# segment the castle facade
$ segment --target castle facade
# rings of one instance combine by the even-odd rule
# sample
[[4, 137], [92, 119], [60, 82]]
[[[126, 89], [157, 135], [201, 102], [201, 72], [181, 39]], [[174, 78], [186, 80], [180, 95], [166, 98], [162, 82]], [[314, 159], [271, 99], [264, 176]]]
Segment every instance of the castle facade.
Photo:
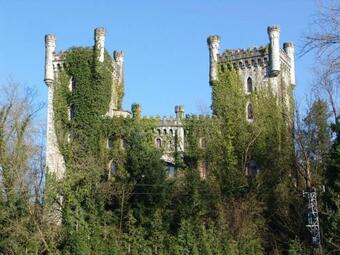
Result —
[[[289, 91], [295, 84], [294, 47], [292, 42], [285, 42], [282, 49], [280, 46], [280, 27], [272, 26], [267, 28], [269, 43], [260, 47], [244, 49], [227, 49], [221, 54], [219, 50], [220, 38], [215, 35], [208, 38], [209, 57], [210, 63], [209, 78], [211, 86], [218, 80], [218, 64], [231, 65], [237, 72], [243, 84], [244, 96], [249, 95], [265, 87], [271, 87], [272, 91], [285, 103], [289, 112], [291, 96]], [[45, 35], [45, 76], [44, 80], [48, 88], [47, 134], [46, 165], [47, 169], [59, 178], [63, 177], [66, 169], [65, 160], [58, 143], [55, 117], [56, 113], [54, 106], [55, 95], [62, 71], [67, 68], [65, 60], [67, 56], [67, 51], [56, 52], [56, 37], [52, 35]], [[117, 117], [128, 118], [132, 117], [132, 113], [122, 109], [122, 103], [124, 92], [124, 53], [120, 51], [114, 51], [112, 57], [105, 52], [105, 28], [96, 28], [94, 34], [94, 50], [98, 63], [109, 63], [110, 67], [107, 71], [111, 78], [111, 87], [109, 105], [103, 118], [113, 118]], [[163, 148], [164, 153], [162, 158], [167, 164], [169, 175], [175, 175], [175, 164], [172, 152], [184, 153], [186, 147], [185, 128], [183, 124], [185, 119], [183, 106], [175, 106], [175, 117], [163, 118], [153, 118], [157, 122], [155, 130], [154, 139], [155, 146]], [[252, 104], [249, 100], [244, 107], [245, 117], [250, 124], [254, 119], [254, 110]], [[69, 93], [83, 85], [73, 77], [69, 75]], [[70, 104], [67, 109], [69, 121], [77, 115], [77, 105]], [[205, 177], [204, 162], [199, 162], [199, 169], [202, 176]], [[250, 161], [249, 166], [256, 172], [256, 163]]]

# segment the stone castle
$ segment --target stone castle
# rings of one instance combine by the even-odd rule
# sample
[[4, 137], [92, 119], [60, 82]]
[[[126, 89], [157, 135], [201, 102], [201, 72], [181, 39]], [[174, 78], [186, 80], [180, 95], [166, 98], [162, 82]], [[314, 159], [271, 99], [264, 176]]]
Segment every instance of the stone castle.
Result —
[[[210, 64], [209, 77], [211, 86], [218, 78], [218, 64], [224, 63], [231, 64], [238, 73], [244, 85], [244, 94], [248, 95], [261, 88], [261, 86], [271, 86], [272, 90], [287, 105], [287, 109], [289, 109], [290, 94], [288, 92], [289, 88], [295, 84], [294, 45], [290, 42], [283, 43], [283, 50], [279, 43], [280, 29], [278, 26], [270, 26], [267, 30], [269, 38], [269, 44], [255, 48], [226, 50], [222, 53], [219, 52], [220, 37], [216, 35], [208, 37], [208, 43]], [[56, 37], [53, 35], [45, 35], [45, 76], [44, 80], [48, 88], [47, 135], [46, 162], [46, 166], [49, 171], [56, 174], [56, 178], [62, 178], [65, 171], [65, 162], [58, 145], [54, 116], [53, 103], [56, 82], [59, 73], [65, 66], [64, 57], [64, 52], [56, 52]], [[175, 106], [175, 117], [163, 118], [155, 118], [158, 123], [155, 132], [155, 146], [165, 148], [163, 157], [162, 158], [167, 164], [169, 175], [174, 175], [175, 169], [174, 160], [170, 153], [175, 150], [178, 152], [184, 152], [185, 148], [185, 134], [183, 125], [184, 113], [184, 106]], [[113, 70], [112, 75], [112, 85], [111, 98], [108, 111], [106, 116], [111, 118], [117, 116], [127, 118], [131, 116], [130, 112], [122, 109], [123, 86], [124, 74], [124, 54], [120, 51], [114, 51], [112, 61]], [[94, 35], [94, 47], [98, 53], [98, 60], [104, 63], [105, 53], [105, 34], [106, 32], [104, 28], [96, 28]], [[249, 101], [245, 107], [245, 117], [249, 122], [253, 122], [253, 108]], [[168, 136], [177, 136], [176, 144], [169, 144]], [[69, 107], [69, 119], [75, 114], [71, 104]], [[72, 91], [74, 84], [71, 76], [69, 88]]]

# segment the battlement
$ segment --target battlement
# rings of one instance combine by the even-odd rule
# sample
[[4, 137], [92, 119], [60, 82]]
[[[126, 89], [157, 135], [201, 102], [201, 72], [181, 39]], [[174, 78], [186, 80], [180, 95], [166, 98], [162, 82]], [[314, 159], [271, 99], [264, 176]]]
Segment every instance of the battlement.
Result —
[[268, 44], [264, 46], [244, 49], [229, 49], [225, 50], [223, 54], [219, 57], [219, 62], [231, 63], [235, 69], [240, 69], [252, 67], [263, 66], [267, 66], [269, 59], [269, 49]]
[[269, 53], [269, 49], [268, 45], [263, 45], [265, 46], [253, 47], [255, 48], [237, 49], [226, 49], [222, 55], [221, 57], [223, 58], [227, 58], [231, 60], [243, 58], [250, 58], [256, 56], [261, 56], [268, 55]]
[[155, 125], [162, 127], [164, 127], [169, 126], [167, 127], [181, 126], [182, 124], [181, 120], [174, 116], [161, 116], [158, 115], [154, 116], [143, 116], [142, 119], [145, 120], [154, 120], [158, 123]]

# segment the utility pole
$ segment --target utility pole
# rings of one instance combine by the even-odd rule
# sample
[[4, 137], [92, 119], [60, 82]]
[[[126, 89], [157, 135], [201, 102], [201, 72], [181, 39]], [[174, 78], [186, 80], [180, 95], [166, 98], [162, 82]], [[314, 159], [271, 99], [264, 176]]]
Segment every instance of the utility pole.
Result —
[[303, 191], [303, 197], [305, 197], [307, 201], [306, 222], [306, 227], [309, 231], [311, 240], [310, 239], [311, 244], [315, 249], [319, 249], [321, 243], [320, 230], [318, 214], [317, 199], [317, 193], [315, 188], [313, 187], [309, 187], [307, 191]]

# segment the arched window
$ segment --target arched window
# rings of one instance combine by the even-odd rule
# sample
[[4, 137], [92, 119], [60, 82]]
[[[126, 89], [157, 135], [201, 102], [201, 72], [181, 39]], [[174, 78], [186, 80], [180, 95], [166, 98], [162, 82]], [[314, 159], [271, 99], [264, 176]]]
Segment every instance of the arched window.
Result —
[[157, 129], [157, 132], [160, 137], [161, 134], [161, 130], [159, 129]]
[[251, 103], [248, 103], [247, 108], [247, 119], [249, 120], [253, 120], [254, 117], [253, 112], [253, 108]]
[[157, 148], [161, 148], [162, 143], [160, 138], [157, 138], [156, 140], [156, 144]]
[[173, 134], [173, 129], [170, 129], [170, 133], [172, 137], [174, 133]]
[[247, 83], [247, 91], [248, 93], [252, 93], [253, 92], [253, 88], [252, 79], [249, 77], [248, 76]]
[[163, 130], [165, 135], [167, 135], [167, 130], [165, 129]]

